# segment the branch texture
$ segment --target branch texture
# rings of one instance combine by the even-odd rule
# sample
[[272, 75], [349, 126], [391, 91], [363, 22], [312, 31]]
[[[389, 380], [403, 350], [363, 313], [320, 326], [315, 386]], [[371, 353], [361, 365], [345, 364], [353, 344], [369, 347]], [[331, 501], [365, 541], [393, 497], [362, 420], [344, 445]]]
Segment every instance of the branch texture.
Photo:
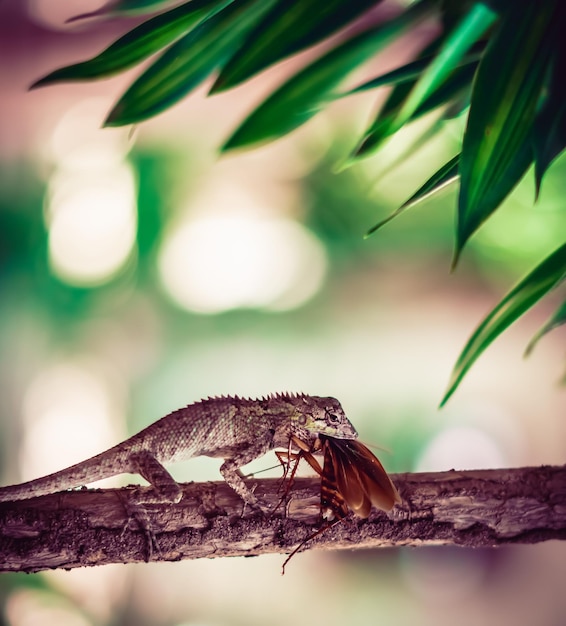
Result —
[[[138, 502], [145, 488], [70, 491], [21, 501], [0, 503], [0, 571], [28, 571], [144, 561], [174, 561], [191, 558], [288, 553], [319, 527], [320, 479], [300, 478], [295, 481], [286, 503], [281, 504], [269, 518], [243, 507], [243, 503], [224, 482], [183, 484], [184, 497], [177, 505], [130, 505], [134, 493]], [[490, 547], [511, 543], [534, 543], [551, 539], [566, 539], [566, 466], [391, 475], [404, 501], [388, 515], [374, 509], [367, 521], [352, 516], [322, 533], [306, 546], [329, 549], [391, 547], [405, 545], [456, 545], [474, 547]], [[254, 480], [257, 495], [275, 508], [281, 502], [280, 479]]]

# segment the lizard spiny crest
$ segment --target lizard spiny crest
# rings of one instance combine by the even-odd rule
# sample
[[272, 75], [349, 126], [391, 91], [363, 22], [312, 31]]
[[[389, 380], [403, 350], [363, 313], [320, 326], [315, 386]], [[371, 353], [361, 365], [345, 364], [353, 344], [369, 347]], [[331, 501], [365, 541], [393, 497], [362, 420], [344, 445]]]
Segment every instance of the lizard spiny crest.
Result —
[[357, 439], [358, 433], [346, 416], [339, 401], [334, 398], [313, 396], [302, 393], [283, 392], [269, 394], [258, 399], [240, 397], [239, 395], [210, 397], [200, 403], [227, 403], [246, 406], [253, 406], [262, 405], [267, 415], [272, 412], [285, 415], [288, 408], [292, 433], [305, 441], [312, 439], [320, 434], [340, 439]]

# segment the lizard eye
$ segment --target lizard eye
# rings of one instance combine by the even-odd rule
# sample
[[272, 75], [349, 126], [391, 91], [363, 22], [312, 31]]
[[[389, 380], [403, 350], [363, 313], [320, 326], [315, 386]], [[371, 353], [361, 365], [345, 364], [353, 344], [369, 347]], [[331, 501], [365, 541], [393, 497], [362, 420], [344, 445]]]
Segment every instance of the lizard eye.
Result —
[[330, 414], [329, 413], [328, 418], [331, 424], [338, 424], [340, 421], [340, 419], [338, 415], [334, 414]]

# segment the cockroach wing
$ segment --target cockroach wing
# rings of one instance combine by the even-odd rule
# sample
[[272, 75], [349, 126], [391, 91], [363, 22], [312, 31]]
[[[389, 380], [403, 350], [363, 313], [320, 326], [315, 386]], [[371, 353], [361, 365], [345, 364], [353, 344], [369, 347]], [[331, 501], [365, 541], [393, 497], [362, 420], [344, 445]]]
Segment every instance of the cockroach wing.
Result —
[[349, 440], [348, 443], [353, 452], [356, 459], [356, 465], [358, 470], [366, 492], [373, 505], [380, 509], [388, 512], [397, 504], [401, 503], [400, 495], [380, 462], [374, 454], [363, 444], [356, 440]]
[[344, 497], [349, 507], [359, 516], [364, 518], [369, 516], [372, 504], [378, 508], [388, 512], [392, 509], [395, 504], [401, 502], [400, 496], [380, 462], [366, 446], [357, 440], [336, 439], [324, 437], [324, 447], [332, 452], [332, 462], [335, 470], [337, 487]]
[[[360, 477], [357, 466], [347, 449], [341, 445], [344, 440], [325, 438], [325, 448], [328, 452], [335, 475], [336, 486], [349, 508], [359, 517], [366, 518], [369, 514], [371, 510], [371, 501], [366, 492]], [[327, 455], [325, 453], [325, 469]]]
[[321, 477], [321, 513], [323, 518], [327, 520], [331, 518], [329, 514], [338, 519], [344, 519], [348, 514], [348, 508], [343, 494], [340, 490], [337, 484], [335, 459], [331, 448], [325, 441], [324, 450], [324, 459]]

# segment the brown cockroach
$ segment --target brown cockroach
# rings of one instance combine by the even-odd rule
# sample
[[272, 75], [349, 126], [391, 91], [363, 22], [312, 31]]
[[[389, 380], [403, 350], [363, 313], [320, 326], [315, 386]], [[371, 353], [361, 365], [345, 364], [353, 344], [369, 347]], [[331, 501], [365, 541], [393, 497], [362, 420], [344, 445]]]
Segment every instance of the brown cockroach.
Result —
[[[377, 457], [361, 441], [348, 439], [338, 439], [321, 435], [312, 448], [294, 436], [290, 443], [288, 452], [277, 454], [281, 464], [287, 454], [286, 477], [291, 459], [296, 461], [289, 478], [287, 495], [301, 458], [304, 458], [321, 477], [321, 515], [324, 525], [304, 540], [292, 551], [283, 564], [283, 573], [288, 562], [307, 543], [320, 534], [347, 517], [350, 510], [357, 516], [365, 519], [369, 516], [372, 506], [388, 512], [401, 501], [400, 495]], [[319, 451], [323, 453], [324, 459], [322, 469], [314, 454]], [[293, 442], [299, 448], [299, 453], [291, 453], [290, 449]]]

